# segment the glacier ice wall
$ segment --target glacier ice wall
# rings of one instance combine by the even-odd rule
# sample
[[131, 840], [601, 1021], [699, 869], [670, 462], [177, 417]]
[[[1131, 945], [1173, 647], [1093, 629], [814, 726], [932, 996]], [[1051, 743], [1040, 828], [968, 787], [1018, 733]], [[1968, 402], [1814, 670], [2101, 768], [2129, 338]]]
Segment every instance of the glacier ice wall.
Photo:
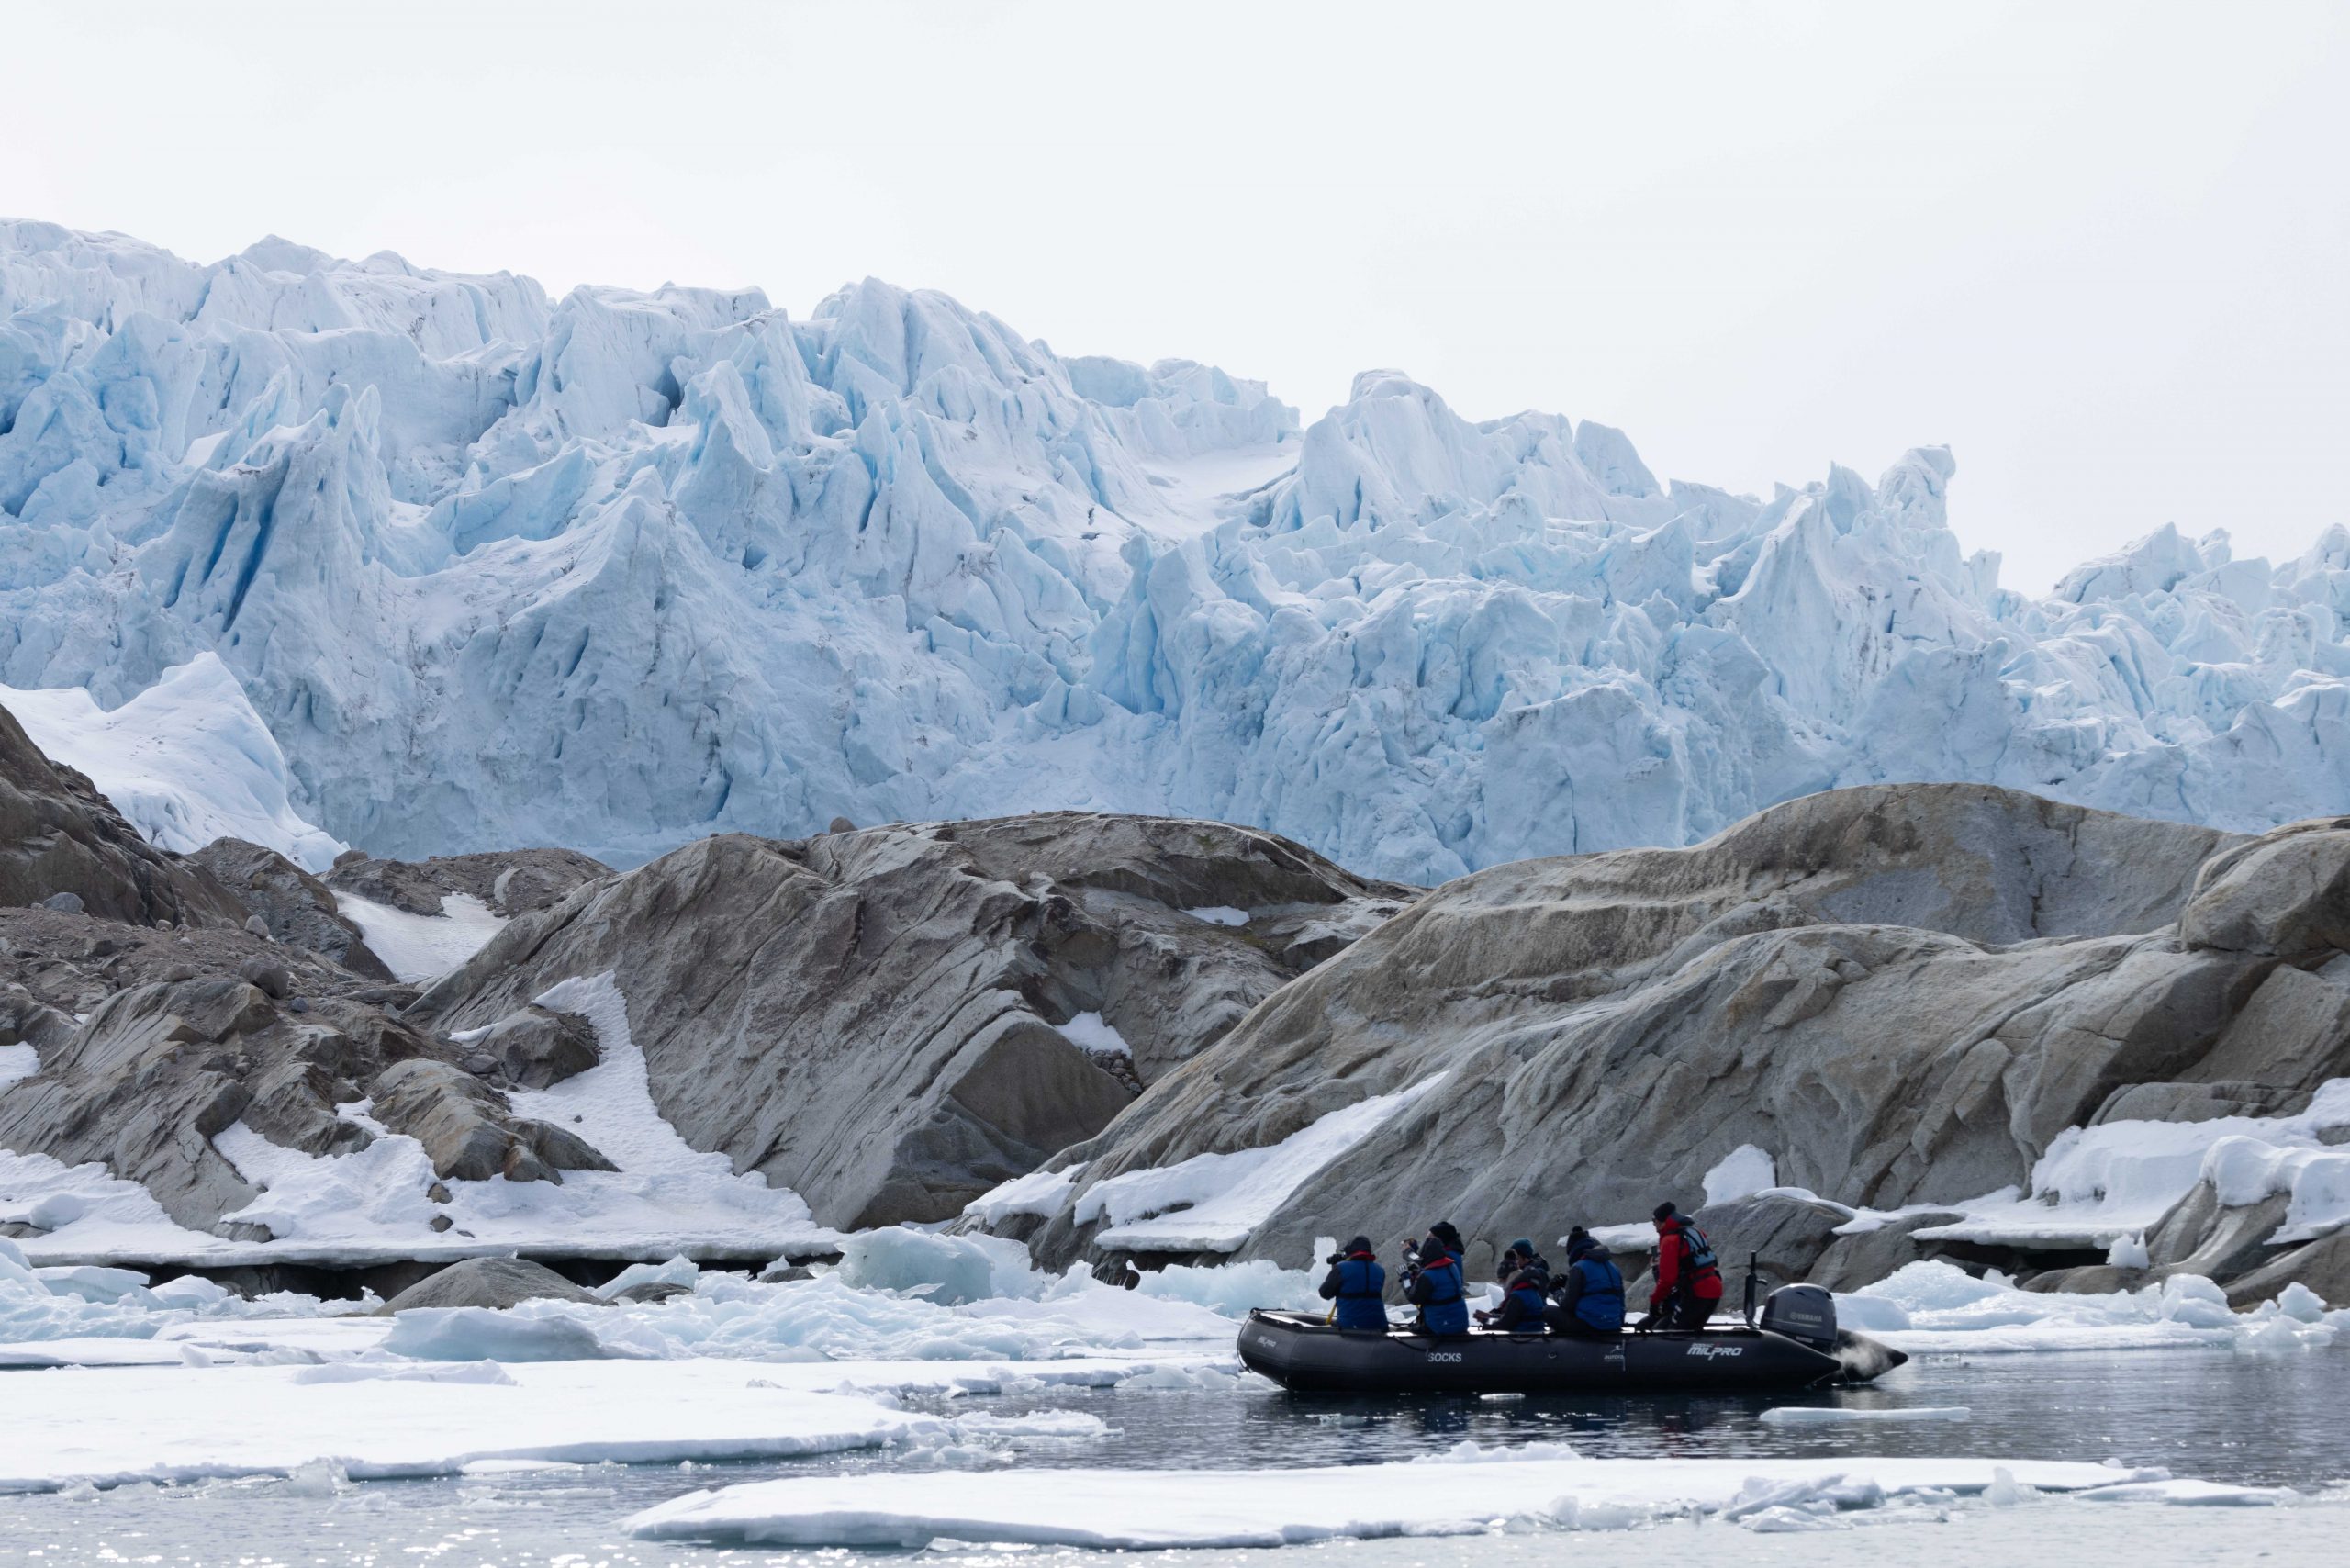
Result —
[[581, 289], [553, 302], [531, 281], [334, 259], [275, 239], [205, 267], [124, 237], [0, 222], [0, 683], [81, 687], [115, 704], [208, 650], [233, 672], [287, 756], [299, 804], [339, 836], [394, 855], [553, 841], [626, 861], [721, 828], [790, 835], [825, 823], [1084, 807], [1210, 815], [1281, 830], [1366, 871], [1429, 881], [1524, 855], [1690, 840], [1790, 794], [1880, 779], [1982, 779], [2120, 810], [2248, 829], [2350, 806], [2350, 533], [2333, 528], [2302, 558], [2276, 566], [2165, 529], [2033, 600], [1998, 588], [1996, 557], [1964, 554], [1945, 519], [1950, 454], [1914, 450], [1873, 487], [1845, 469], [1763, 500], [1654, 477], [1620, 431], [1546, 414], [1471, 423], [1402, 374], [1374, 371], [1309, 430], [1261, 386], [1192, 362], [1065, 358], [947, 297], [866, 280], [795, 322], [754, 291]]

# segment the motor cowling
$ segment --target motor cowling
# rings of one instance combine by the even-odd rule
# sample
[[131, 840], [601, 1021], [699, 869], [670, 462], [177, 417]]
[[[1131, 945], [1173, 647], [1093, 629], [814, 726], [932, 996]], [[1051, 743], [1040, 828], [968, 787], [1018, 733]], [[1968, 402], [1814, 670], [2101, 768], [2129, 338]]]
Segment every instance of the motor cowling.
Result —
[[1834, 1353], [1838, 1340], [1837, 1318], [1832, 1294], [1820, 1286], [1807, 1284], [1788, 1284], [1773, 1291], [1765, 1301], [1757, 1326], [1827, 1353]]

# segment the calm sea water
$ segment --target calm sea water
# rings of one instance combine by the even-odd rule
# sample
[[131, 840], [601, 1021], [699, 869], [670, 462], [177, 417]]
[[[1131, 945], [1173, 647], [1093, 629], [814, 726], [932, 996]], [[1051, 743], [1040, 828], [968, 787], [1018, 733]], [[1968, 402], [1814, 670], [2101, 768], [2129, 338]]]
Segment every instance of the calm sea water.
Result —
[[[1924, 1358], [1875, 1388], [1804, 1400], [1866, 1407], [1966, 1405], [1971, 1420], [1785, 1427], [1761, 1424], [1760, 1412], [1786, 1399], [1308, 1399], [1262, 1388], [1237, 1394], [1111, 1389], [954, 1404], [1009, 1415], [1041, 1408], [1087, 1409], [1114, 1428], [1109, 1439], [1023, 1460], [1028, 1466], [1229, 1467], [1362, 1463], [1414, 1458], [1470, 1439], [1485, 1445], [1567, 1440], [1585, 1455], [1613, 1457], [1758, 1457], [1927, 1454], [2124, 1462], [2219, 1481], [2316, 1488], [2350, 1480], [2350, 1350], [2271, 1359], [2196, 1352]], [[906, 1553], [733, 1551], [630, 1541], [618, 1527], [632, 1512], [698, 1487], [792, 1474], [892, 1468], [889, 1455], [853, 1455], [784, 1463], [633, 1467], [362, 1484], [334, 1496], [308, 1496], [279, 1480], [118, 1490], [80, 1503], [54, 1496], [0, 1497], [0, 1564], [414, 1565], [423, 1568], [680, 1564], [713, 1568], [753, 1562], [852, 1561]], [[2298, 1560], [2350, 1521], [2329, 1507], [2225, 1522], [2179, 1510], [2130, 1510], [2139, 1520], [2065, 1561], [2163, 1561]], [[1556, 1555], [1561, 1537], [1507, 1543], [1487, 1540], [1352, 1543], [1270, 1553], [1179, 1554], [1264, 1565], [1310, 1551], [1393, 1566]], [[1944, 1549], [1969, 1556], [2015, 1526], [1978, 1517], [1945, 1530], [1921, 1525], [1901, 1561], [1940, 1562]], [[1786, 1546], [1716, 1527], [1710, 1544], [1747, 1563], [1795, 1561]], [[998, 1551], [958, 1555], [959, 1568], [1080, 1555]], [[1852, 1538], [1802, 1538], [1825, 1543], [1804, 1562], [1846, 1562]], [[1578, 1559], [1616, 1561], [1617, 1547], [1577, 1536]], [[2146, 1547], [2128, 1543], [2156, 1512], [2167, 1520]]]

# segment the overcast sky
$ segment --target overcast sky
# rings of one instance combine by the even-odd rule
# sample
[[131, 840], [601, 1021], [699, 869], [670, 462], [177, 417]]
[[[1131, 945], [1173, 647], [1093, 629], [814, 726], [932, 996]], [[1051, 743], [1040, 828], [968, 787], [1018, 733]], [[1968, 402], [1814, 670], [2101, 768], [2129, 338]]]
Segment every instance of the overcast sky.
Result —
[[856, 275], [944, 289], [1065, 352], [1203, 358], [1265, 380], [1313, 419], [1366, 366], [1401, 366], [1475, 419], [1536, 407], [1622, 426], [1658, 472], [1762, 492], [1844, 463], [1873, 477], [1909, 444], [1954, 447], [1953, 522], [1965, 545], [2002, 551], [2009, 585], [2041, 592], [2068, 566], [2161, 525], [2232, 530], [2239, 554], [2294, 554], [2349, 511], [2340, 471], [2350, 403], [2350, 12], [2339, 6], [1559, 6], [1013, 5], [112, 6], [86, 1], [9, 8], [0, 212], [129, 232], [208, 262], [272, 231], [350, 256], [390, 248], [424, 265], [528, 272], [546, 283], [756, 285], [796, 316]]

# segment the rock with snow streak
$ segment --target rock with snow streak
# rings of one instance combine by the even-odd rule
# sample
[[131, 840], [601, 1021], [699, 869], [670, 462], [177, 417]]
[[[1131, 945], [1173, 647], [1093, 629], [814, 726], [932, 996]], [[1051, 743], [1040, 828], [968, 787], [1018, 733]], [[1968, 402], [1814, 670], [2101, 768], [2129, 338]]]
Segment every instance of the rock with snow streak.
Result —
[[339, 857], [325, 877], [326, 886], [417, 915], [431, 916], [442, 914], [444, 900], [453, 893], [475, 898], [494, 913], [510, 916], [549, 907], [581, 885], [611, 875], [611, 868], [576, 851], [555, 848], [527, 848], [431, 857], [419, 863], [371, 857], [354, 849]]
[[1054, 813], [991, 822], [891, 826], [785, 843], [728, 834], [694, 844], [610, 882], [581, 887], [553, 909], [518, 918], [469, 963], [438, 982], [415, 1009], [446, 1032], [500, 1023], [564, 979], [614, 975], [660, 1111], [695, 1148], [717, 1150], [803, 1195], [824, 1224], [866, 1226], [949, 1218], [974, 1196], [1099, 1129], [1129, 1103], [1131, 1090], [1089, 1058], [1085, 1045], [1121, 1040], [1141, 1081], [1156, 1080], [1207, 1047], [1253, 1006], [1326, 953], [1397, 908], [1415, 890], [1360, 880], [1276, 836], [1202, 822]]
[[1713, 1166], [1749, 1143], [1775, 1156], [1778, 1181], [1849, 1206], [1953, 1204], [2028, 1180], [2034, 1162], [2062, 1130], [2087, 1121], [2121, 1086], [2186, 1080], [2211, 1054], [2276, 959], [2255, 952], [2181, 946], [2177, 924], [2205, 862], [2246, 842], [2207, 829], [2123, 818], [1981, 786], [1888, 786], [1814, 795], [1761, 813], [1702, 846], [1519, 863], [1451, 882], [1265, 1002], [1186, 1070], [1158, 1081], [1103, 1134], [1062, 1157], [1087, 1162], [1071, 1205], [1035, 1242], [1048, 1262], [1081, 1256], [1093, 1228], [1076, 1219], [1091, 1187], [1124, 1173], [1277, 1143], [1335, 1110], [1448, 1075], [1389, 1125], [1304, 1181], [1246, 1240], [1241, 1254], [1291, 1258], [1316, 1234], [1393, 1234], [1448, 1213], [1486, 1236], [1555, 1236], [1567, 1221], [1622, 1221], [1671, 1196], [1689, 1204]]
[[332, 890], [325, 883], [274, 850], [241, 840], [224, 837], [188, 856], [186, 860], [207, 870], [241, 901], [275, 942], [318, 953], [353, 974], [379, 981], [390, 981], [394, 976], [366, 944], [360, 927], [339, 913]]
[[0, 708], [0, 906], [44, 905], [54, 910], [147, 925], [167, 923], [235, 925], [247, 917], [239, 902], [207, 871], [150, 846], [82, 774], [52, 762], [36, 747], [12, 715]]

